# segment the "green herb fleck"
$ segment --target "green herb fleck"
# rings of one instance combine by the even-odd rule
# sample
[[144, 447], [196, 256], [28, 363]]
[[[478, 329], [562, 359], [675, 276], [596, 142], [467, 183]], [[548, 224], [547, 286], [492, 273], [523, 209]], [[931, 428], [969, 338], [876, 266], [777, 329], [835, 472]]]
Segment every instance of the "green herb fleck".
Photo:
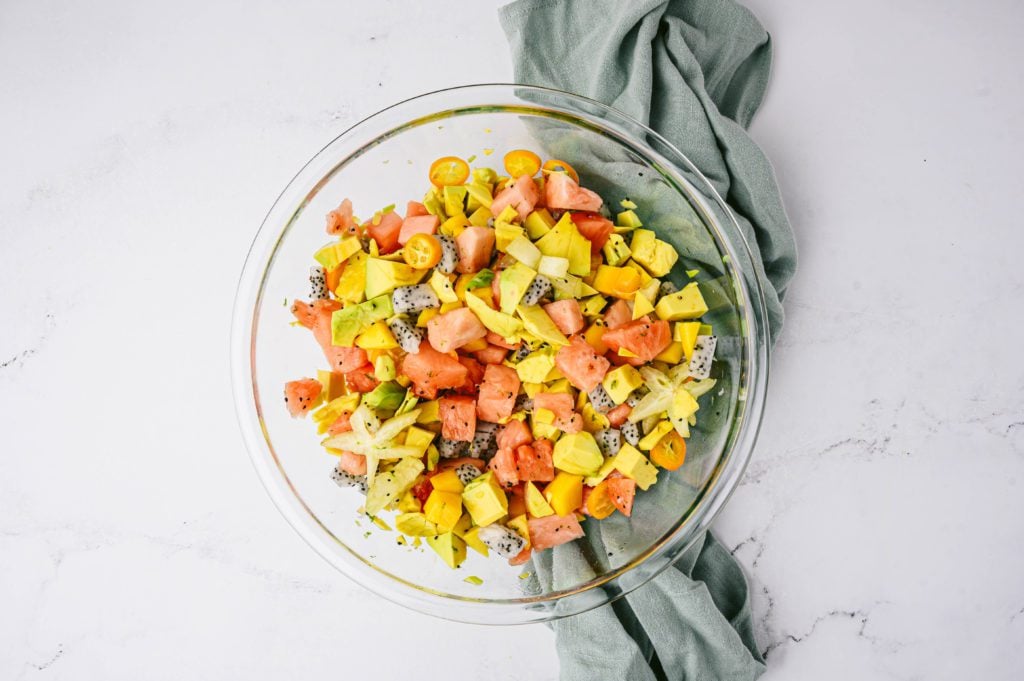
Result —
[[462, 581], [478, 586], [484, 583], [480, 577], [473, 575], [467, 577]]
[[467, 285], [467, 290], [470, 290], [488, 286], [492, 283], [494, 276], [494, 272], [491, 270], [486, 268], [481, 270], [471, 279]]

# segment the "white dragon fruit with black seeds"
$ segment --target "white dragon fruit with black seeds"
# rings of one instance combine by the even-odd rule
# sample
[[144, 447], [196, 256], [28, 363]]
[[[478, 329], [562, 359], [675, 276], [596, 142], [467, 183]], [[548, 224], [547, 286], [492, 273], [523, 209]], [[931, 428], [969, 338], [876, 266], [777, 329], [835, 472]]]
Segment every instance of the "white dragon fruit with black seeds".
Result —
[[631, 407], [635, 407], [639, 402], [641, 398], [638, 394], [639, 389], [634, 391], [626, 398], [625, 404]]
[[594, 410], [600, 413], [605, 413], [616, 406], [614, 401], [608, 394], [599, 382], [593, 390], [588, 393], [589, 398]]
[[440, 306], [440, 302], [436, 294], [428, 283], [408, 286], [402, 286], [395, 289], [392, 295], [392, 307], [396, 313], [417, 313], [430, 308], [436, 308]]
[[470, 463], [464, 463], [455, 468], [455, 473], [463, 485], [468, 485], [473, 480], [482, 475], [481, 471], [474, 465]]
[[478, 420], [475, 433], [472, 440], [469, 444], [468, 451], [469, 456], [486, 460], [492, 457], [496, 450], [496, 434], [499, 424]]
[[695, 347], [688, 368], [690, 376], [697, 380], [701, 380], [709, 378], [717, 343], [717, 336], [697, 336]]
[[630, 444], [634, 446], [638, 446], [641, 437], [639, 424], [628, 421], [620, 426], [620, 432], [623, 438]]
[[538, 305], [544, 297], [554, 289], [552, 283], [545, 275], [537, 274], [527, 288], [523, 296], [521, 301], [523, 305]]
[[420, 345], [424, 338], [424, 331], [418, 328], [409, 320], [399, 317], [395, 317], [387, 322], [388, 327], [394, 337], [404, 351], [411, 354], [418, 353]]
[[310, 296], [311, 300], [327, 299], [329, 296], [327, 287], [325, 270], [322, 266], [316, 265], [310, 268], [309, 280], [311, 285], [311, 289]]
[[440, 243], [442, 251], [441, 257], [435, 268], [446, 274], [450, 274], [454, 272], [459, 259], [459, 254], [456, 242], [453, 237], [446, 235], [438, 235], [436, 237]]
[[361, 493], [366, 494], [368, 489], [367, 477], [364, 475], [353, 475], [337, 468], [333, 468], [331, 474], [331, 479], [340, 487], [356, 487]]
[[602, 452], [606, 456], [613, 456], [618, 453], [621, 447], [621, 432], [616, 429], [602, 429], [594, 432], [594, 438]]
[[669, 281], [665, 281], [660, 284], [658, 291], [659, 298], [673, 294], [679, 291], [679, 289], [673, 282]]
[[438, 449], [439, 455], [443, 458], [453, 458], [459, 456], [467, 448], [469, 443], [462, 441], [449, 440], [442, 437], [438, 443]]
[[525, 540], [513, 530], [498, 524], [492, 524], [479, 528], [477, 536], [490, 550], [507, 559], [513, 558], [523, 551], [526, 545]]
[[532, 412], [534, 407], [533, 400], [525, 392], [517, 396], [513, 411], [523, 411]]
[[527, 343], [523, 342], [513, 355], [512, 360], [515, 363], [517, 363], [529, 355], [532, 351], [531, 347]]

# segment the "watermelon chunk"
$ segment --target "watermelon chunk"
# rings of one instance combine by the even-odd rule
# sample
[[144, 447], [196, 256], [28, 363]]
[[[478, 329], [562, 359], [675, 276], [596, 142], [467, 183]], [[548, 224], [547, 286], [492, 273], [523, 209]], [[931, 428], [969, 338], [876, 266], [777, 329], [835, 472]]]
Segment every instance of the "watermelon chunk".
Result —
[[484, 365], [472, 357], [459, 356], [458, 360], [467, 370], [466, 378], [462, 385], [455, 389], [457, 393], [463, 395], [473, 396], [477, 395], [478, 391], [484, 375]]
[[492, 344], [489, 344], [487, 348], [475, 352], [474, 354], [477, 359], [484, 364], [495, 365], [501, 364], [504, 360], [509, 351], [506, 348]]
[[403, 246], [416, 234], [425, 234], [430, 235], [435, 234], [440, 221], [437, 216], [426, 214], [426, 215], [407, 216], [401, 226], [398, 238], [398, 243]]
[[449, 440], [471, 442], [476, 430], [476, 403], [471, 397], [458, 395], [439, 399], [439, 414], [442, 425], [442, 437]]
[[357, 225], [353, 217], [353, 207], [350, 199], [345, 198], [337, 208], [329, 212], [326, 217], [326, 230], [328, 234], [332, 235], [347, 234], [349, 235], [357, 233]]
[[609, 237], [614, 231], [614, 224], [599, 213], [589, 212], [573, 212], [570, 217], [580, 233], [591, 242], [591, 254], [595, 255], [601, 252]]
[[516, 448], [515, 453], [516, 477], [522, 481], [548, 482], [554, 479], [553, 446], [549, 440], [541, 438], [535, 441], [530, 445], [522, 445]]
[[469, 226], [456, 237], [456, 243], [459, 254], [459, 261], [456, 268], [459, 273], [474, 273], [484, 268], [489, 264], [494, 247], [496, 238], [494, 230], [486, 227]]
[[401, 371], [412, 381], [415, 394], [420, 397], [431, 399], [435, 398], [439, 390], [460, 387], [467, 379], [467, 368], [453, 357], [439, 352], [432, 348], [427, 340], [423, 340], [417, 353], [406, 355], [402, 362]]
[[518, 472], [516, 462], [515, 454], [513, 450], [504, 448], [499, 448], [488, 464], [488, 468], [494, 472], [494, 476], [502, 486], [507, 489], [512, 487], [519, 482]]
[[376, 241], [381, 254], [387, 254], [399, 249], [399, 237], [403, 222], [402, 218], [393, 210], [382, 215], [378, 223], [374, 224], [373, 219], [362, 225], [367, 234]]
[[420, 216], [428, 215], [430, 214], [423, 203], [415, 201], [408, 201], [407, 203], [406, 218]]
[[555, 413], [555, 421], [553, 425], [566, 433], [576, 433], [582, 429], [582, 416], [574, 411], [574, 401], [571, 395], [564, 393], [553, 393], [539, 392], [533, 398], [535, 409], [546, 409]]
[[650, 361], [668, 347], [672, 340], [671, 328], [668, 322], [664, 320], [651, 321], [649, 317], [645, 316], [616, 328], [605, 331], [601, 340], [613, 351], [624, 349], [637, 356], [627, 358], [628, 363], [638, 366]]
[[446, 353], [459, 348], [486, 335], [487, 330], [476, 315], [469, 308], [460, 307], [434, 317], [427, 323], [428, 339], [431, 345], [439, 352]]
[[599, 211], [603, 203], [601, 197], [591, 190], [580, 187], [571, 177], [563, 173], [552, 173], [547, 176], [545, 184], [545, 203], [548, 209], [574, 210], [595, 212]]
[[571, 514], [564, 516], [552, 515], [541, 518], [532, 518], [528, 520], [528, 525], [532, 548], [542, 550], [566, 543], [582, 537], [584, 532], [575, 516]]
[[492, 214], [498, 216], [506, 206], [512, 206], [518, 213], [520, 220], [525, 220], [539, 201], [540, 195], [538, 188], [532, 177], [525, 174], [516, 179], [515, 183], [503, 190], [494, 198], [490, 209]]
[[609, 307], [605, 313], [604, 320], [608, 329], [614, 329], [622, 326], [632, 321], [632, 312], [626, 300], [619, 299]]
[[603, 357], [599, 356], [591, 346], [581, 337], [577, 335], [571, 338], [569, 344], [560, 348], [556, 354], [555, 359], [556, 366], [575, 388], [589, 393], [604, 377], [610, 367], [609, 361]]
[[498, 447], [506, 449], [513, 450], [522, 445], [531, 443], [534, 439], [529, 427], [522, 421], [514, 419], [508, 422], [497, 435], [496, 442]]
[[520, 385], [520, 380], [516, 370], [506, 366], [497, 364], [488, 364], [485, 369], [483, 381], [479, 388], [479, 394], [477, 402], [477, 414], [481, 420], [496, 423], [510, 416], [513, 410]]
[[543, 306], [544, 310], [563, 334], [569, 336], [582, 330], [585, 323], [578, 301], [570, 298], [548, 303]]
[[365, 475], [367, 472], [367, 464], [365, 456], [344, 450], [339, 457], [338, 468], [352, 475]]
[[623, 515], [630, 516], [635, 494], [636, 486], [636, 482], [630, 478], [622, 477], [609, 477], [606, 481], [607, 489], [609, 497], [613, 504]]
[[287, 382], [284, 391], [286, 405], [290, 414], [293, 418], [302, 417], [319, 402], [322, 390], [321, 382], [311, 378], [304, 378], [298, 380]]

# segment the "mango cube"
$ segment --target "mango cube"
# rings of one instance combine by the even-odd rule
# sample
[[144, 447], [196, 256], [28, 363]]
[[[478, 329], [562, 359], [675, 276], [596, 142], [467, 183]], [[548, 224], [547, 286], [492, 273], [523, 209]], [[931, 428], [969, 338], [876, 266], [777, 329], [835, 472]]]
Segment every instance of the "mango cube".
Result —
[[432, 536], [439, 533], [435, 524], [427, 520], [424, 514], [420, 512], [406, 512], [400, 514], [395, 517], [395, 527], [397, 531], [410, 536]]
[[470, 514], [474, 523], [479, 526], [487, 525], [495, 522], [507, 514], [508, 506], [508, 498], [491, 471], [489, 471], [470, 482], [465, 488], [462, 494], [462, 501], [466, 509]]
[[582, 505], [583, 476], [571, 474], [563, 471], [558, 473], [552, 481], [545, 488], [543, 495], [557, 515], [563, 516], [571, 513]]
[[673, 430], [672, 424], [666, 420], [662, 420], [650, 432], [640, 439], [638, 446], [640, 450], [649, 451], [667, 434]]
[[449, 532], [459, 520], [462, 514], [462, 498], [459, 493], [442, 491], [435, 488], [428, 497], [424, 507], [424, 514], [427, 520], [436, 524], [440, 532]]
[[585, 431], [575, 433], [569, 433], [564, 435], [555, 443], [553, 453], [553, 463], [556, 468], [569, 473], [581, 475], [594, 475], [603, 462], [603, 457], [593, 435]]
[[459, 494], [461, 499], [461, 494], [464, 490], [464, 486], [454, 469], [451, 469], [437, 474], [430, 478], [430, 482], [434, 490]]

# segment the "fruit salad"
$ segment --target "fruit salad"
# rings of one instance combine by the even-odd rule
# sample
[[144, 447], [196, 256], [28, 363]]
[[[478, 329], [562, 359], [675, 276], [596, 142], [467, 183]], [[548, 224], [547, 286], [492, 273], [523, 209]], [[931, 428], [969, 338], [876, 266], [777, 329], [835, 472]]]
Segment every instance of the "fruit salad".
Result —
[[716, 338], [701, 318], [708, 311], [695, 270], [671, 276], [679, 258], [676, 249], [643, 224], [643, 210], [626, 198], [612, 212], [600, 195], [584, 187], [569, 163], [516, 149], [504, 156], [504, 175], [453, 156], [437, 159], [426, 172], [430, 187], [421, 201], [408, 201], [403, 214], [391, 205], [360, 221], [349, 198], [326, 216], [330, 242], [312, 254], [310, 300], [291, 303], [296, 325], [307, 328], [323, 351], [327, 367], [284, 386], [286, 407], [295, 418], [310, 415], [331, 462], [330, 478], [349, 493], [366, 495], [361, 510], [379, 526], [397, 532], [398, 544], [427, 544], [453, 569], [467, 559], [467, 548], [521, 565], [537, 552], [583, 537], [586, 527], [616, 514], [630, 517], [635, 497], [684, 464], [690, 427], [696, 424], [700, 397], [711, 389]]

